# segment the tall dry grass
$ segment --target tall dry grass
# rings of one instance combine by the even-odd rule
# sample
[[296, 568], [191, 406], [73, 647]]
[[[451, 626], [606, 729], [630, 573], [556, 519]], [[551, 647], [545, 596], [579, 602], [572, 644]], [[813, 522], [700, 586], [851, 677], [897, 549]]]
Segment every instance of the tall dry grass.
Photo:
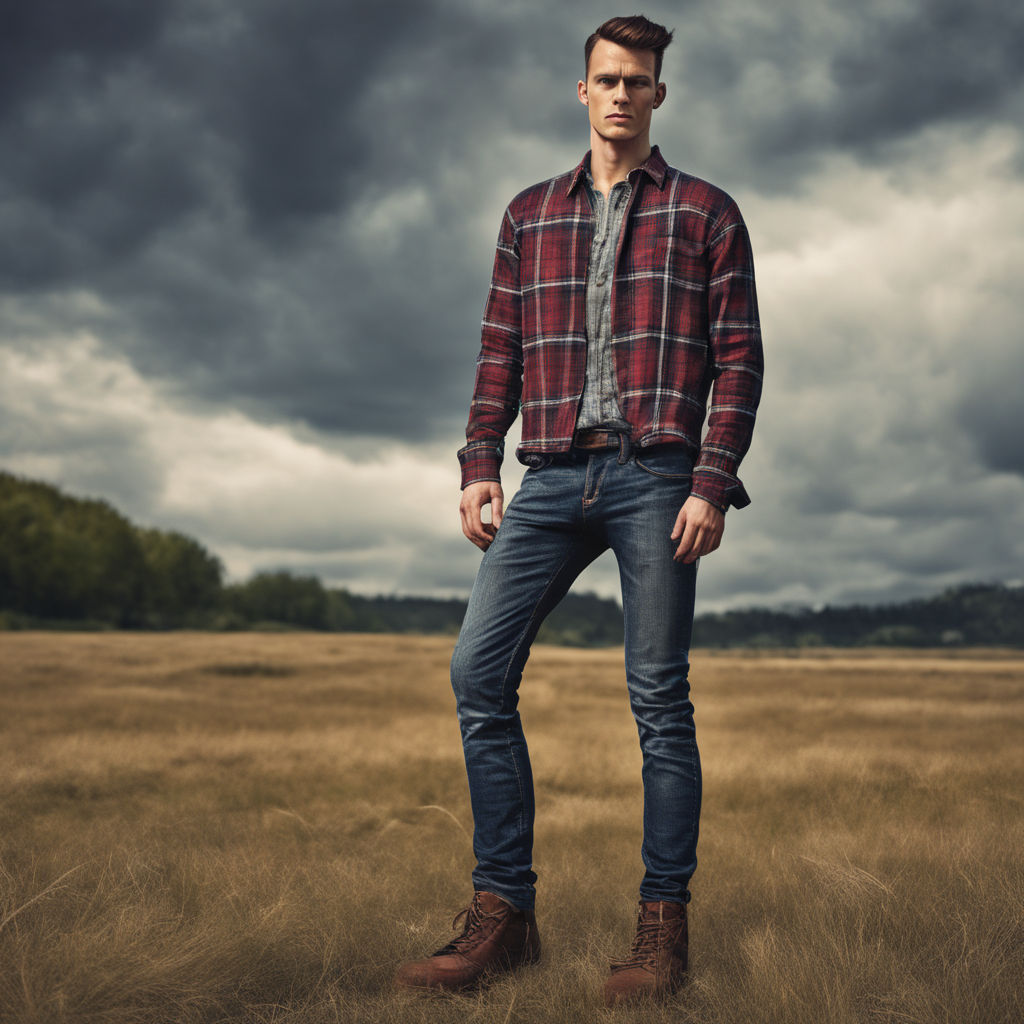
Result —
[[1013, 656], [838, 654], [794, 658], [696, 655], [692, 677], [705, 776], [705, 803], [691, 917], [691, 981], [678, 998], [656, 1011], [605, 1011], [599, 1000], [607, 959], [628, 945], [640, 865], [640, 760], [617, 653], [537, 648], [521, 696], [538, 789], [538, 915], [545, 947], [544, 963], [470, 996], [418, 997], [391, 989], [395, 965], [447, 941], [451, 916], [469, 900], [471, 819], [447, 674], [449, 640], [341, 635], [0, 635], [0, 1020], [15, 1022], [465, 1022], [641, 1021], [1019, 1024], [1024, 1018], [1024, 659]]

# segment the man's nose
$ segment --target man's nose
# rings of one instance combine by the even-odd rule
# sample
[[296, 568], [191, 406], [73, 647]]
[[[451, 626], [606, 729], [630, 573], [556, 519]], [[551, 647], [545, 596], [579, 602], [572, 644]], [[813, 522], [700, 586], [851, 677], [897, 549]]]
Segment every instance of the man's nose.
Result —
[[626, 87], [624, 79], [620, 79], [614, 94], [613, 99], [616, 102], [624, 102], [628, 101], [628, 91]]

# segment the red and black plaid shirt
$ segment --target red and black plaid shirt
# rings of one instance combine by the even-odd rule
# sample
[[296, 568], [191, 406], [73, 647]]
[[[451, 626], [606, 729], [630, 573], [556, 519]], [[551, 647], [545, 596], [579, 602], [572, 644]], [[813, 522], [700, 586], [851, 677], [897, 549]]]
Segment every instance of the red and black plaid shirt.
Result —
[[[735, 473], [749, 444], [761, 390], [763, 359], [751, 250], [745, 225], [733, 199], [713, 185], [668, 166], [656, 145], [643, 165], [630, 172], [632, 193], [616, 257], [612, 297], [612, 343], [619, 405], [630, 426], [633, 445], [683, 444], [695, 458], [692, 493], [722, 508], [746, 506], [750, 500]], [[482, 340], [465, 446], [459, 451], [463, 486], [482, 480], [499, 480], [505, 434], [521, 408], [523, 417], [520, 462], [529, 453], [565, 452], [570, 449], [585, 378], [587, 348], [585, 294], [593, 215], [582, 179], [589, 152], [574, 170], [526, 189], [512, 200], [503, 217], [482, 325]], [[700, 438], [711, 392], [706, 435]]]

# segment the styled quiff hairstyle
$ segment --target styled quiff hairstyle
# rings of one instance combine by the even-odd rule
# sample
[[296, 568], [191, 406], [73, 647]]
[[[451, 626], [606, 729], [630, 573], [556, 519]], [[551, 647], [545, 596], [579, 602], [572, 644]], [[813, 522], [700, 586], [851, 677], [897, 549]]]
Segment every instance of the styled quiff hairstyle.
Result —
[[642, 15], [625, 17], [614, 17], [601, 24], [587, 40], [585, 46], [585, 78], [589, 71], [589, 60], [593, 49], [599, 39], [604, 39], [629, 49], [654, 51], [655, 57], [655, 83], [659, 83], [664, 50], [673, 39], [673, 32], [667, 30], [665, 26], [652, 22]]

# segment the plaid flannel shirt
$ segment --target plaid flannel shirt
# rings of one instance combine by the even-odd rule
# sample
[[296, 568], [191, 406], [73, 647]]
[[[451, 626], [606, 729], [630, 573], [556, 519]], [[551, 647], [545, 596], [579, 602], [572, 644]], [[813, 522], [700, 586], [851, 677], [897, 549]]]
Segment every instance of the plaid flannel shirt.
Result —
[[[668, 166], [656, 145], [644, 164], [630, 172], [632, 194], [618, 248], [612, 292], [612, 342], [619, 403], [636, 447], [672, 443], [684, 445], [695, 458], [691, 493], [723, 509], [748, 505], [750, 500], [736, 473], [750, 440], [761, 389], [763, 360], [751, 249], [745, 224], [733, 199], [712, 184]], [[505, 434], [521, 409], [523, 419], [518, 458], [526, 464], [531, 453], [564, 453], [571, 447], [585, 376], [587, 349], [585, 295], [593, 216], [582, 177], [591, 157], [589, 151], [574, 170], [524, 190], [511, 201], [502, 220], [482, 326], [482, 337], [465, 446], [459, 450], [463, 484], [500, 479]]]

